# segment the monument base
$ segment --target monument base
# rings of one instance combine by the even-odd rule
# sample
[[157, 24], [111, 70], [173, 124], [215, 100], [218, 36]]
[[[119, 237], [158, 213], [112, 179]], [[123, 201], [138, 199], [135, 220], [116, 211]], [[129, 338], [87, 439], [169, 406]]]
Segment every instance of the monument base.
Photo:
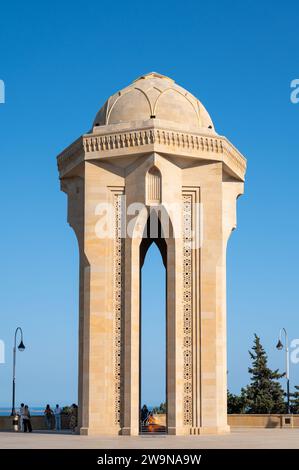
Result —
[[121, 430], [121, 435], [126, 436], [138, 436], [140, 434], [139, 427], [134, 428], [132, 427], [123, 427]]
[[116, 426], [106, 427], [81, 427], [80, 430], [80, 435], [87, 436], [103, 435], [112, 436], [116, 436], [121, 434], [120, 428]]
[[224, 426], [214, 426], [192, 427], [191, 428], [185, 427], [180, 428], [174, 427], [169, 427], [167, 431], [167, 434], [181, 436], [186, 435], [191, 436], [189, 435], [216, 434], [225, 434], [230, 432], [230, 428], [229, 424]]

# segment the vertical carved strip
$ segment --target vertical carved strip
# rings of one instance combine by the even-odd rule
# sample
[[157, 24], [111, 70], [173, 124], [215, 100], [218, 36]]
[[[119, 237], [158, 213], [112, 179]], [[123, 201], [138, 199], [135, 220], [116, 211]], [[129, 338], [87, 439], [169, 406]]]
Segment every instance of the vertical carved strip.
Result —
[[192, 351], [192, 269], [192, 194], [183, 194], [183, 316], [183, 347], [184, 369], [184, 394], [183, 401], [184, 425], [192, 426]]
[[121, 365], [122, 361], [122, 314], [124, 302], [123, 301], [123, 275], [124, 253], [124, 238], [122, 238], [121, 228], [122, 214], [122, 194], [115, 193], [114, 196], [115, 224], [115, 245], [114, 268], [114, 333], [115, 343], [114, 354], [115, 352], [114, 363], [115, 389], [115, 424], [120, 425], [121, 423], [121, 419], [122, 381], [121, 377], [122, 375]]

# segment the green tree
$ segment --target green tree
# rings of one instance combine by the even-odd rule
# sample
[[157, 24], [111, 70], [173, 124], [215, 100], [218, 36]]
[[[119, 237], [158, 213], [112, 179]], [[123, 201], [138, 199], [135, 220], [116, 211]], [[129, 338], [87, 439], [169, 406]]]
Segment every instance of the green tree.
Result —
[[166, 412], [166, 402], [162, 402], [158, 408], [157, 406], [152, 409], [154, 410], [152, 410], [154, 414], [165, 414]]
[[295, 390], [297, 390], [291, 394], [290, 404], [291, 406], [291, 412], [297, 414], [299, 414], [299, 386], [295, 386]]
[[284, 392], [278, 380], [285, 375], [278, 372], [278, 369], [273, 371], [267, 366], [267, 355], [261, 344], [259, 337], [255, 334], [253, 348], [249, 352], [252, 362], [252, 367], [247, 368], [251, 376], [251, 383], [245, 388], [244, 392], [246, 411], [248, 413], [266, 414], [275, 413], [284, 413], [286, 410], [286, 405], [284, 401]]
[[241, 390], [241, 395], [237, 395], [229, 392], [229, 390], [227, 390], [227, 413], [230, 414], [238, 414], [243, 413], [245, 412], [246, 402], [244, 395], [244, 389]]

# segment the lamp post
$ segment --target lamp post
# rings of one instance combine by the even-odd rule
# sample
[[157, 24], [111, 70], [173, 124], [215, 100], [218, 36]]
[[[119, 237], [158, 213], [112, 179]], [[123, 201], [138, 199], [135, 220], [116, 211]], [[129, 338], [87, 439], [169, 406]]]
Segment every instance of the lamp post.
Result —
[[[282, 328], [279, 333], [279, 339], [277, 344], [276, 347], [278, 350], [283, 350], [283, 348], [285, 348], [286, 356], [286, 370], [287, 390], [287, 413], [290, 414], [290, 390], [289, 369], [289, 348], [288, 337], [287, 332], [285, 328]], [[285, 337], [285, 347], [282, 341], [282, 332], [284, 333]]]
[[18, 346], [18, 350], [22, 353], [25, 349], [25, 346], [23, 342], [23, 335], [22, 328], [18, 327], [15, 332], [14, 338], [13, 357], [13, 382], [12, 401], [12, 407], [11, 416], [13, 416], [16, 414], [15, 409], [15, 382], [16, 362], [16, 346], [17, 334], [19, 330], [21, 335], [21, 340]]

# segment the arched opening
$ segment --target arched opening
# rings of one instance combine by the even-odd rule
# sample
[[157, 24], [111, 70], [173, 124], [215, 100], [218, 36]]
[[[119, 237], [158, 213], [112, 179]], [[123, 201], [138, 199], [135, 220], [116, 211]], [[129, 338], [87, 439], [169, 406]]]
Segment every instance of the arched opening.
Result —
[[[143, 239], [140, 245], [140, 411], [140, 432], [165, 432], [167, 423], [166, 358], [167, 343], [166, 336], [166, 306], [167, 258], [167, 247], [158, 218], [154, 215], [148, 218]], [[155, 239], [150, 237], [152, 221], [157, 227]], [[147, 410], [143, 408], [146, 404]]]

